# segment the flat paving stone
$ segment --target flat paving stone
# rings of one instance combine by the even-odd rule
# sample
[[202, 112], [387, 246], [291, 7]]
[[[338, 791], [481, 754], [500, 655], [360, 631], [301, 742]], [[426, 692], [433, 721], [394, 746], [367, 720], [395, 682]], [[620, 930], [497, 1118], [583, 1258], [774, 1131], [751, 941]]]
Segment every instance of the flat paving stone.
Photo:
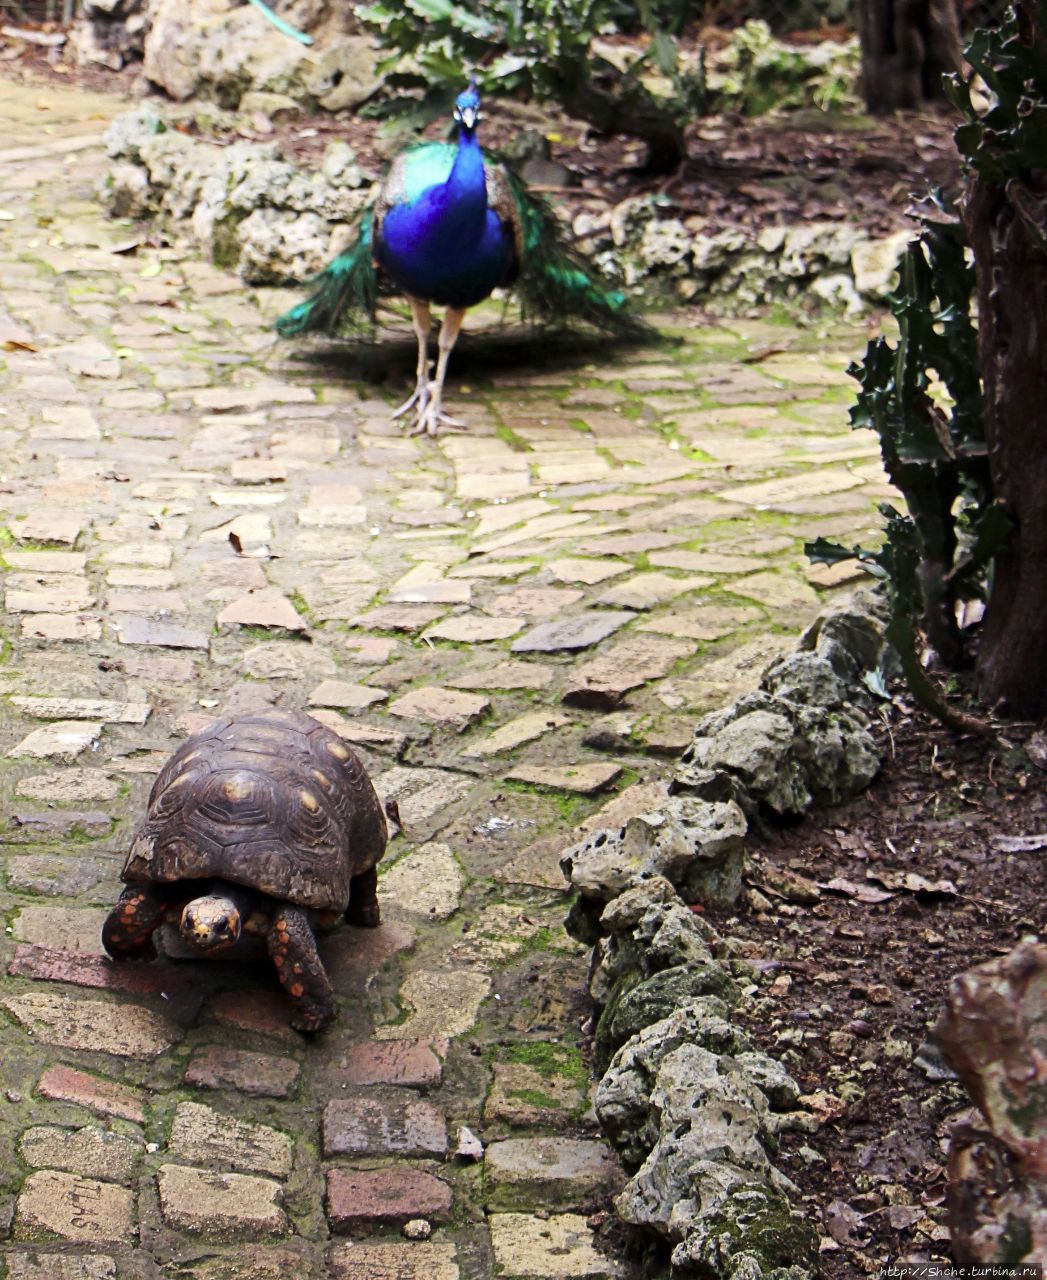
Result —
[[132, 1178], [139, 1155], [144, 1152], [144, 1144], [97, 1126], [87, 1126], [76, 1129], [65, 1129], [54, 1126], [36, 1126], [25, 1131], [19, 1141], [19, 1154], [29, 1167], [60, 1170], [115, 1183], [128, 1183]]
[[399, 1226], [412, 1219], [421, 1218], [434, 1222], [448, 1221], [452, 1202], [451, 1189], [446, 1182], [422, 1170], [402, 1166], [371, 1171], [336, 1168], [327, 1170], [327, 1214], [332, 1232], [342, 1235], [367, 1235], [382, 1227]]
[[569, 1280], [574, 1277], [590, 1277], [596, 1280], [608, 1280], [623, 1274], [621, 1267], [598, 1252], [594, 1244], [594, 1233], [588, 1226], [585, 1216], [576, 1214], [552, 1214], [541, 1219], [530, 1214], [496, 1213], [488, 1218], [495, 1261], [500, 1269], [499, 1274], [510, 1280]]
[[308, 700], [310, 706], [331, 707], [354, 710], [361, 710], [386, 700], [389, 693], [384, 690], [365, 685], [336, 680], [325, 680], [310, 692]]
[[179, 1230], [201, 1235], [236, 1241], [257, 1239], [283, 1233], [288, 1229], [288, 1219], [281, 1205], [281, 1189], [279, 1183], [264, 1178], [233, 1173], [221, 1173], [167, 1163], [158, 1168], [156, 1178], [161, 1213], [165, 1222]]
[[30, 1174], [24, 1183], [16, 1203], [14, 1229], [15, 1238], [28, 1239], [43, 1230], [73, 1243], [96, 1242], [130, 1242], [135, 1234], [134, 1198], [132, 1191], [110, 1183], [53, 1170], [44, 1170]]
[[139, 1006], [107, 1004], [96, 1001], [44, 993], [31, 993], [7, 998], [2, 1003], [16, 1021], [38, 1042], [88, 1052], [102, 1052], [122, 1057], [152, 1060], [182, 1038], [182, 1030], [163, 1017]]
[[523, 629], [524, 623], [514, 618], [495, 618], [478, 615], [467, 615], [448, 618], [428, 628], [424, 635], [430, 639], [440, 639], [467, 644], [477, 644], [506, 639], [516, 634]]
[[102, 954], [100, 939], [101, 927], [109, 911], [103, 908], [71, 908], [48, 905], [30, 904], [22, 907], [13, 923], [13, 936], [21, 941], [80, 954]]
[[14, 696], [10, 702], [26, 714], [36, 719], [57, 720], [96, 720], [105, 723], [134, 724], [143, 725], [150, 716], [152, 708], [147, 702], [123, 702], [101, 699], [50, 698], [42, 697], [24, 697]]
[[484, 1158], [484, 1191], [487, 1208], [531, 1212], [553, 1204], [560, 1210], [591, 1211], [608, 1200], [624, 1184], [625, 1174], [606, 1143], [589, 1140], [549, 1137], [509, 1139], [488, 1144]]
[[44, 1098], [76, 1104], [101, 1115], [118, 1117], [139, 1124], [145, 1122], [145, 1110], [141, 1092], [126, 1086], [67, 1066], [53, 1065], [44, 1072], [37, 1084], [37, 1092]]
[[590, 613], [539, 625], [515, 641], [512, 646], [513, 652], [549, 652], [578, 650], [590, 647], [611, 635], [636, 617], [634, 613], [608, 610]]
[[194, 1051], [185, 1073], [184, 1082], [193, 1087], [217, 1090], [232, 1089], [247, 1096], [285, 1098], [294, 1095], [301, 1073], [301, 1066], [293, 1059], [235, 1049], [219, 1045], [209, 1045]]
[[290, 600], [277, 591], [271, 590], [252, 591], [232, 601], [219, 612], [216, 619], [219, 626], [252, 626], [292, 632], [306, 631], [307, 625]]
[[462, 752], [464, 756], [484, 757], [498, 755], [540, 738], [572, 721], [570, 716], [550, 711], [540, 711], [527, 713], [501, 726], [481, 741], [473, 743]]
[[641, 635], [633, 635], [574, 669], [564, 685], [562, 700], [567, 704], [607, 710], [618, 705], [627, 693], [649, 681], [667, 675], [676, 663], [694, 654], [694, 645], [677, 640], [659, 640]]
[[502, 689], [506, 690], [547, 688], [555, 677], [555, 668], [545, 664], [534, 662], [508, 661], [481, 669], [473, 669], [451, 677], [446, 682], [450, 687], [465, 689]]
[[204, 632], [185, 627], [159, 622], [135, 615], [124, 614], [113, 616], [110, 620], [120, 644], [149, 646], [207, 651], [209, 647], [209, 638]]
[[335, 1245], [327, 1254], [329, 1280], [461, 1280], [455, 1245], [446, 1243], [387, 1243], [375, 1244], [356, 1243]]
[[238, 1169], [284, 1178], [290, 1174], [293, 1160], [293, 1146], [289, 1136], [268, 1126], [238, 1120], [201, 1104], [183, 1101], [176, 1107], [168, 1145], [173, 1156], [210, 1168], [229, 1163]]
[[557, 766], [517, 765], [506, 774], [508, 780], [528, 783], [544, 788], [574, 792], [585, 795], [595, 794], [612, 784], [622, 773], [621, 766], [609, 762], [596, 761], [586, 764]]
[[475, 1023], [481, 1004], [490, 992], [491, 980], [486, 974], [468, 970], [430, 971], [418, 969], [411, 972], [400, 988], [400, 999], [412, 1008], [404, 1022], [376, 1028], [375, 1037], [380, 1040], [433, 1040], [439, 1038], [453, 1039], [469, 1029]]
[[390, 900], [402, 911], [432, 920], [445, 920], [459, 908], [465, 876], [449, 845], [434, 842], [407, 854], [386, 870], [380, 872], [380, 883], [383, 900]]
[[598, 603], [620, 608], [649, 610], [661, 604], [709, 586], [714, 580], [708, 576], [696, 575], [677, 577], [658, 572], [647, 572], [625, 579], [606, 590], [597, 599]]
[[403, 1098], [366, 1098], [337, 1100], [328, 1103], [323, 1113], [322, 1126], [323, 1155], [328, 1156], [346, 1155], [363, 1156], [395, 1156], [444, 1158], [448, 1149], [447, 1125], [442, 1112], [432, 1104], [413, 1097]]
[[[392, 1040], [388, 1041], [368, 1041], [348, 1046], [338, 1066], [337, 1075], [340, 1083], [351, 1086], [389, 1085], [427, 1090], [440, 1085], [443, 1069], [442, 1060], [431, 1043], [425, 1041]], [[446, 1052], [447, 1041], [439, 1041], [438, 1046]]]
[[431, 687], [413, 690], [389, 704], [388, 711], [398, 717], [421, 720], [439, 725], [444, 725], [462, 731], [488, 711], [490, 707], [489, 700], [479, 695], [457, 690]]
[[96, 745], [102, 733], [102, 724], [94, 722], [69, 720], [53, 722], [30, 733], [6, 753], [10, 758], [50, 759], [62, 763], [72, 763], [80, 754]]

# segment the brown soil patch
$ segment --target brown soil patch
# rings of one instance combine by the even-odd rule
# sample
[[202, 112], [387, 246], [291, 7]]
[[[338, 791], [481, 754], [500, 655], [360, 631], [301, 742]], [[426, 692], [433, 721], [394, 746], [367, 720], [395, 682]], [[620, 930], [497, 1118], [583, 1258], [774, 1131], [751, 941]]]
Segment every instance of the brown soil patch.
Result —
[[[853, 223], [878, 236], [907, 223], [906, 211], [914, 195], [923, 195], [930, 185], [956, 187], [960, 165], [951, 137], [956, 118], [950, 112], [901, 114], [887, 119], [833, 116], [814, 111], [753, 120], [721, 115], [697, 120], [689, 131], [690, 159], [677, 174], [653, 179], [636, 172], [645, 150], [634, 138], [594, 136], [584, 123], [561, 115], [553, 107], [487, 102], [482, 136], [489, 147], [504, 146], [526, 128], [555, 137], [551, 153], [575, 175], [571, 186], [546, 189], [573, 211], [599, 212], [631, 196], [658, 194], [666, 216], [701, 219], [710, 234], [734, 226], [758, 229], [768, 225], [826, 220]], [[317, 163], [326, 145], [336, 137], [350, 143], [365, 168], [377, 174], [411, 135], [381, 136], [377, 121], [341, 114], [319, 113], [264, 132], [245, 120], [237, 136], [262, 141], [278, 141], [287, 157], [303, 164]], [[97, 66], [71, 67], [53, 52], [27, 46], [18, 56], [1, 64], [7, 73], [129, 97], [150, 99], [138, 65], [113, 73]], [[446, 136], [447, 127], [437, 122], [425, 131], [429, 137]]]
[[[772, 903], [771, 909], [716, 923], [734, 936], [749, 939], [766, 980], [749, 1027], [763, 1049], [783, 1059], [807, 1093], [862, 1091], [812, 1137], [792, 1135], [784, 1141], [779, 1165], [798, 1183], [825, 1240], [823, 1280], [848, 1280], [896, 1260], [939, 1260], [947, 1257], [944, 1135], [950, 1118], [970, 1104], [964, 1090], [949, 1077], [928, 1038], [952, 976], [1000, 953], [1044, 926], [1044, 852], [1004, 853], [993, 839], [1047, 831], [1045, 780], [1021, 748], [1031, 726], [1004, 727], [1001, 744], [956, 737], [905, 705], [895, 706], [881, 730], [889, 752], [881, 776], [864, 797], [769, 835], [753, 849], [766, 865], [751, 881]], [[798, 897], [776, 877], [783, 871], [796, 872], [822, 886], [815, 903], [790, 901], [771, 886]]]

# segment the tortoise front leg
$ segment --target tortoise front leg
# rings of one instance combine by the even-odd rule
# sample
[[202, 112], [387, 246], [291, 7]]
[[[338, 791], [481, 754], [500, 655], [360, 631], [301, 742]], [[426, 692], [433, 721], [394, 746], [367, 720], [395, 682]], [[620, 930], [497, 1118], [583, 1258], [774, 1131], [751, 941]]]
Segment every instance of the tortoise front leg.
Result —
[[345, 919], [348, 924], [366, 927], [377, 927], [380, 923], [380, 912], [377, 896], [377, 868], [373, 866], [367, 870], [351, 878], [349, 903], [345, 913]]
[[320, 1031], [329, 1024], [335, 1013], [333, 990], [319, 957], [311, 924], [305, 910], [284, 902], [276, 907], [267, 935], [268, 949], [282, 984], [294, 1002], [290, 1022], [292, 1027], [304, 1031]]
[[109, 956], [148, 954], [153, 951], [151, 940], [153, 932], [161, 922], [167, 905], [163, 897], [150, 886], [134, 885], [125, 888], [102, 926], [102, 944]]

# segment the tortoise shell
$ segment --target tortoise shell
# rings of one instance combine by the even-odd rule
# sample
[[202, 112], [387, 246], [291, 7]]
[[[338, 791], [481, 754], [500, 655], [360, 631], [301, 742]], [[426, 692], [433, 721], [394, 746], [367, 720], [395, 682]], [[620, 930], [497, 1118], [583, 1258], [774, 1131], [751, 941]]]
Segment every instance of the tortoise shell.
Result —
[[149, 796], [147, 815], [134, 837], [121, 875], [126, 883], [146, 883], [221, 878], [305, 907], [342, 912], [348, 904], [351, 879], [374, 866], [384, 852], [388, 832], [382, 807], [361, 761], [336, 734], [306, 714], [275, 710], [220, 720], [187, 739], [160, 772]]

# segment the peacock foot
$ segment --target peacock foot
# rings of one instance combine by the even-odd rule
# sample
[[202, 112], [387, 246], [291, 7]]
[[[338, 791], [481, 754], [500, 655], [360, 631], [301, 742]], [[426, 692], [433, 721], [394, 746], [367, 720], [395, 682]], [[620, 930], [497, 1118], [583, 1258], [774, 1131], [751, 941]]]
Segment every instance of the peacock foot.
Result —
[[430, 385], [427, 379], [419, 382], [411, 396], [391, 414], [391, 419], [395, 421], [406, 414], [412, 408], [417, 405], [419, 417], [423, 414], [430, 400]]
[[432, 399], [420, 408], [415, 425], [408, 434], [412, 436], [424, 434], [433, 437], [439, 434], [441, 428], [448, 432], [458, 432], [466, 430], [466, 424], [461, 420], [453, 418], [443, 413], [439, 399]]

